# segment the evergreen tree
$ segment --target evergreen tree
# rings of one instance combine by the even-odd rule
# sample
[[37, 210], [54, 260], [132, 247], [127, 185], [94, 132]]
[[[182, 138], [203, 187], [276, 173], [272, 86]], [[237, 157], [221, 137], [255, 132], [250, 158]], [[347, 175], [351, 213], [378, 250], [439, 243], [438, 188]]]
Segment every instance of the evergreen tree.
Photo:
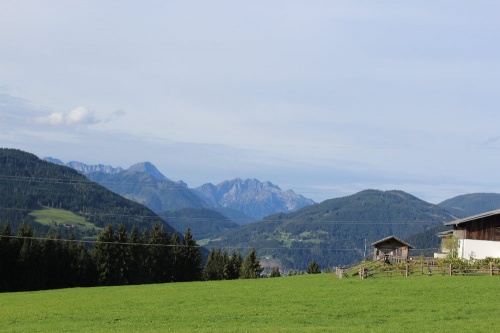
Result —
[[223, 250], [221, 259], [222, 273], [222, 279], [224, 280], [228, 280], [230, 279], [231, 271], [231, 264], [229, 256], [226, 249]]
[[197, 244], [189, 228], [188, 228], [185, 233], [183, 241], [184, 247], [182, 247], [181, 251], [183, 266], [182, 264], [183, 269], [182, 270], [181, 281], [196, 281], [201, 280], [202, 272], [202, 266], [201, 253]]
[[217, 250], [212, 248], [210, 252], [208, 257], [207, 262], [203, 271], [203, 280], [222, 280], [222, 259], [221, 250], [217, 248]]
[[144, 245], [140, 245], [141, 241], [138, 230], [136, 226], [134, 226], [130, 233], [128, 250], [129, 258], [129, 266], [127, 272], [127, 281], [131, 284], [137, 284], [144, 283], [143, 270], [143, 266], [145, 261], [144, 252]]
[[74, 259], [73, 259], [76, 264], [76, 270], [75, 268], [76, 276], [76, 286], [86, 287], [95, 286], [98, 284], [98, 273], [97, 268], [89, 250], [85, 247], [83, 243], [79, 243], [74, 249]]
[[39, 283], [38, 278], [40, 270], [40, 265], [39, 246], [38, 242], [34, 239], [35, 235], [30, 225], [27, 226], [23, 225], [18, 229], [18, 238], [19, 250], [17, 268], [18, 268], [17, 275], [20, 290], [34, 290], [39, 288]]
[[179, 234], [175, 231], [171, 238], [170, 244], [172, 245], [171, 250], [172, 274], [172, 278], [171, 279], [173, 282], [182, 281], [182, 276], [184, 268], [183, 263], [184, 259], [182, 257], [180, 242]]
[[66, 268], [65, 269], [65, 273], [66, 286], [71, 287], [80, 286], [79, 281], [80, 280], [79, 273], [79, 263], [80, 251], [79, 244], [76, 240], [76, 236], [74, 232], [71, 232], [68, 237], [68, 242], [60, 242], [62, 246], [65, 256], [64, 264]]
[[308, 266], [307, 271], [308, 274], [317, 274], [321, 273], [321, 271], [318, 264], [314, 259]]
[[112, 225], [108, 224], [107, 226], [99, 235], [93, 249], [92, 256], [94, 260], [98, 275], [98, 281], [100, 285], [114, 285], [118, 283], [119, 279], [117, 278], [118, 274], [118, 263], [116, 259], [116, 248], [115, 237]]
[[276, 277], [280, 277], [281, 275], [281, 274], [278, 267], [273, 267], [271, 270], [270, 275], [269, 275], [271, 278]]
[[64, 255], [61, 250], [62, 246], [59, 243], [60, 235], [55, 236], [50, 232], [46, 235], [46, 239], [40, 242], [40, 270], [38, 275], [39, 289], [53, 289], [58, 287], [62, 282], [61, 273], [66, 273], [61, 266], [61, 263]]
[[6, 292], [15, 290], [15, 286], [17, 265], [17, 254], [15, 248], [14, 241], [12, 237], [13, 233], [9, 221], [0, 230], [0, 240], [0, 292]]
[[171, 252], [169, 246], [169, 240], [168, 236], [164, 231], [162, 226], [157, 221], [154, 225], [150, 235], [149, 242], [150, 245], [149, 250], [149, 260], [148, 265], [151, 282], [158, 283], [170, 282], [172, 277], [172, 271]]
[[252, 250], [243, 261], [242, 265], [241, 270], [240, 278], [247, 279], [254, 278], [258, 278], [263, 270], [263, 268], [261, 268], [259, 260], [256, 255], [255, 249], [252, 249]]
[[116, 283], [120, 285], [127, 284], [128, 280], [127, 281], [129, 267], [130, 263], [130, 255], [129, 250], [127, 230], [123, 223], [119, 225], [116, 236], [116, 250], [117, 272], [116, 276], [117, 280]]
[[241, 268], [243, 261], [243, 259], [241, 253], [234, 250], [230, 258], [229, 277], [227, 278], [232, 279], [238, 279], [240, 275]]

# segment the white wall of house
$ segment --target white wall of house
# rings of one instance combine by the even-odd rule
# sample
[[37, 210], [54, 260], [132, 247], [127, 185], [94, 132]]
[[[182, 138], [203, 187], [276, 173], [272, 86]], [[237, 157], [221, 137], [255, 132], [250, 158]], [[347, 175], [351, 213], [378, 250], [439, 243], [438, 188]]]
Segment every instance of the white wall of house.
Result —
[[472, 255], [476, 259], [483, 259], [487, 257], [500, 258], [500, 242], [498, 241], [470, 240], [472, 239], [459, 239], [459, 247], [458, 251], [459, 257], [469, 260]]

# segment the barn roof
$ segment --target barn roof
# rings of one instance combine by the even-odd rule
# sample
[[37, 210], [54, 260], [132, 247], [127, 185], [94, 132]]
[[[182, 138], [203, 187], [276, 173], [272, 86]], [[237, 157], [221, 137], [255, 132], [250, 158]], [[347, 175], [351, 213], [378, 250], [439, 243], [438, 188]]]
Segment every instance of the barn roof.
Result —
[[477, 220], [487, 217], [493, 216], [496, 215], [500, 215], [500, 209], [496, 210], [495, 210], [476, 215], [448, 222], [444, 223], [444, 225], [448, 226], [457, 225]]
[[448, 230], [441, 232], [440, 232], [436, 235], [441, 238], [449, 236], [453, 234], [453, 229], [449, 230]]
[[413, 246], [394, 236], [389, 236], [387, 237], [382, 239], [378, 241], [371, 244], [371, 246], [375, 246], [379, 244], [390, 240], [393, 239], [398, 242], [409, 247], [409, 248], [413, 248]]

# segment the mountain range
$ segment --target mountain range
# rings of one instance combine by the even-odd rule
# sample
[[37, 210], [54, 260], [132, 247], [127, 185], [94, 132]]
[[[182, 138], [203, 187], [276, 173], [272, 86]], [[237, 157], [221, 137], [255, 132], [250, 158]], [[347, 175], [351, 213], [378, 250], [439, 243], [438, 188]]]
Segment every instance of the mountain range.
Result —
[[[135, 164], [126, 170], [104, 165], [89, 165], [75, 161], [65, 164], [68, 166], [80, 172], [92, 180], [127, 198], [145, 205], [157, 213], [168, 211], [174, 211], [186, 208], [209, 208], [215, 210], [239, 224], [244, 224], [252, 221], [259, 220], [265, 216], [281, 212], [291, 212], [314, 203], [314, 201], [296, 193], [291, 190], [284, 191], [270, 182], [261, 182], [256, 179], [239, 179], [227, 180], [217, 185], [208, 183], [196, 188], [191, 189], [182, 181], [174, 182], [163, 175], [152, 163], [144, 162]], [[59, 164], [64, 164], [61, 160], [48, 157], [44, 159]]]
[[[472, 215], [500, 207], [495, 200], [500, 195], [488, 193], [461, 196], [444, 201], [438, 205], [430, 204], [402, 191], [367, 190], [348, 196], [307, 205], [291, 212], [284, 211], [267, 216], [253, 223], [238, 225], [222, 214], [211, 209], [210, 205], [229, 208], [231, 195], [245, 193], [245, 189], [255, 191], [265, 189], [272, 194], [260, 196], [254, 191], [254, 196], [274, 200], [281, 197], [271, 193], [280, 189], [272, 183], [238, 179], [217, 185], [205, 186], [206, 194], [200, 194], [198, 189], [189, 189], [185, 183], [171, 181], [150, 164], [145, 163], [136, 165], [129, 169], [113, 173], [115, 168], [105, 166], [95, 167], [79, 166], [79, 172], [71, 168], [40, 160], [32, 154], [10, 149], [0, 149], [0, 204], [0, 225], [9, 220], [14, 226], [24, 223], [35, 223], [41, 231], [54, 227], [52, 223], [39, 222], [37, 213], [45, 209], [56, 212], [67, 211], [99, 228], [108, 223], [118, 223], [125, 222], [128, 227], [142, 223], [149, 224], [156, 220], [162, 220], [168, 232], [183, 229], [192, 227], [195, 238], [208, 248], [224, 248], [246, 252], [255, 247], [263, 266], [278, 266], [284, 269], [305, 269], [311, 260], [316, 260], [321, 268], [352, 263], [370, 252], [371, 243], [392, 234], [410, 242], [416, 248], [412, 255], [435, 250], [439, 243], [436, 233], [446, 221], [461, 217], [465, 214]], [[162, 186], [189, 190], [186, 195], [193, 200], [199, 200], [201, 207], [188, 207], [156, 213], [142, 205], [126, 199], [91, 181], [80, 174], [87, 172], [103, 182], [105, 178], [110, 186], [131, 186], [130, 193], [140, 193], [146, 189], [160, 190]], [[288, 209], [295, 207], [281, 198], [280, 207]]]
[[212, 207], [221, 210], [230, 209], [238, 211], [257, 220], [259, 220], [266, 216], [280, 212], [291, 212], [314, 203], [314, 201], [306, 198], [298, 194], [291, 190], [283, 191], [277, 186], [268, 181], [262, 183], [256, 179], [238, 179], [228, 180], [217, 185], [209, 184], [205, 184], [193, 190]]
[[136, 225], [141, 229], [150, 227], [156, 222], [162, 223], [165, 231], [171, 234], [176, 231], [150, 209], [140, 204], [125, 198], [96, 183], [89, 180], [74, 169], [42, 160], [32, 154], [14, 149], [0, 149], [0, 225], [8, 222], [13, 230], [24, 224], [33, 224], [36, 232], [43, 236], [49, 231], [56, 230], [62, 232], [70, 230], [76, 238], [94, 238], [103, 227], [110, 223], [114, 225], [123, 224], [129, 229]]

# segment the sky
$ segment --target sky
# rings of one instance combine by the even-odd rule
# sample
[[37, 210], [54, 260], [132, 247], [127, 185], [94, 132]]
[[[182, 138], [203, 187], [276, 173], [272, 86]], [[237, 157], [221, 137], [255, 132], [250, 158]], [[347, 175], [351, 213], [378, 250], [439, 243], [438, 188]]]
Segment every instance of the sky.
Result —
[[2, 1], [0, 5], [0, 147], [21, 149], [42, 157], [127, 168], [138, 162], [151, 161], [168, 179], [185, 181], [190, 188], [236, 178], [256, 178], [299, 193], [318, 202], [368, 189], [402, 190], [433, 203], [466, 193], [500, 192], [500, 128], [500, 1], [410, 1], [314, 1], [165, 1], [38, 1]]

